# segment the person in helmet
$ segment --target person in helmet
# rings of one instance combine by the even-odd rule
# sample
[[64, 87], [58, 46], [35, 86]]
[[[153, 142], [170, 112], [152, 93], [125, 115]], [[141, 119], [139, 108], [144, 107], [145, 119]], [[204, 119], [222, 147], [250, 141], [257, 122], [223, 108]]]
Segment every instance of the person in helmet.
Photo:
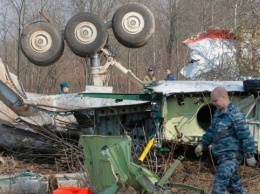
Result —
[[69, 93], [69, 84], [66, 82], [61, 82], [60, 85], [61, 90], [60, 90], [59, 94], [65, 94]]

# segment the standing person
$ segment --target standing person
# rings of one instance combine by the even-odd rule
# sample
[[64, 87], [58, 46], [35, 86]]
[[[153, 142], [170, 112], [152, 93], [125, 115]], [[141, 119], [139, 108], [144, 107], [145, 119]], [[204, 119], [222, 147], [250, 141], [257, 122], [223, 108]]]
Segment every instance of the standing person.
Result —
[[244, 115], [241, 110], [230, 101], [227, 91], [222, 87], [216, 87], [211, 93], [211, 98], [213, 105], [217, 108], [213, 116], [211, 124], [202, 138], [198, 146], [196, 147], [195, 152], [197, 156], [202, 155], [202, 151], [210, 145], [212, 145], [212, 154], [217, 160], [218, 165], [213, 184], [213, 189], [212, 194], [225, 194], [226, 189], [229, 193], [238, 194], [244, 194], [245, 192], [241, 183], [239, 179], [239, 165], [242, 161], [244, 155], [248, 165], [251, 166], [256, 166], [256, 161], [254, 156], [255, 152], [255, 147], [253, 139], [250, 133], [249, 128]]
[[175, 76], [174, 75], [171, 71], [170, 68], [166, 68], [166, 75], [167, 75], [164, 80], [167, 81], [171, 81], [175, 80]]
[[69, 93], [69, 84], [66, 82], [61, 82], [60, 85], [61, 90], [60, 90], [59, 94], [65, 94]]
[[156, 82], [156, 78], [154, 74], [154, 68], [153, 67], [149, 67], [148, 70], [148, 74], [144, 76], [143, 82]]

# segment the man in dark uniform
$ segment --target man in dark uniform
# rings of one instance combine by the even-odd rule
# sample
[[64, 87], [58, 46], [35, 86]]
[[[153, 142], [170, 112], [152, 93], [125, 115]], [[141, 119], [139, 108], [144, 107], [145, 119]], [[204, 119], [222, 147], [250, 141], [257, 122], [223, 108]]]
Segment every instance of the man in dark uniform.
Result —
[[202, 138], [198, 146], [196, 147], [195, 152], [197, 156], [202, 155], [202, 151], [210, 145], [212, 145], [212, 154], [217, 160], [218, 165], [213, 185], [213, 189], [212, 194], [225, 194], [226, 189], [229, 193], [238, 194], [245, 194], [244, 189], [240, 181], [239, 174], [239, 164], [242, 162], [243, 156], [245, 157], [248, 165], [252, 166], [256, 166], [256, 161], [254, 155], [256, 151], [254, 143], [253, 138], [250, 133], [249, 128], [244, 115], [241, 110], [230, 101], [227, 91], [222, 87], [216, 87], [211, 93], [211, 99], [213, 104], [217, 109], [214, 113], [211, 124]]

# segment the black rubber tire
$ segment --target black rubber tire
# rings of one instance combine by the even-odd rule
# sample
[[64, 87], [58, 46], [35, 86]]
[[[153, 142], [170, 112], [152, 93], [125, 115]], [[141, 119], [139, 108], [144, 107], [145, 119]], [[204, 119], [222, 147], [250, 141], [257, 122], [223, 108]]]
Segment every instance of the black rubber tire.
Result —
[[147, 7], [142, 4], [136, 3], [131, 3], [124, 5], [117, 10], [113, 16], [112, 21], [112, 28], [115, 36], [118, 41], [123, 45], [130, 48], [136, 48], [144, 46], [152, 36], [155, 30], [155, 25], [154, 18], [152, 13]]
[[244, 90], [247, 92], [252, 93], [259, 92], [260, 90], [260, 80], [244, 80], [243, 82]]
[[108, 35], [107, 27], [104, 21], [96, 15], [92, 13], [81, 13], [74, 16], [69, 20], [65, 28], [65, 39], [70, 49], [77, 55], [81, 57], [85, 57], [90, 56], [99, 51], [103, 48], [106, 43]]
[[28, 60], [32, 63], [38, 66], [47, 66], [52, 64], [58, 60], [62, 55], [64, 50], [64, 41], [62, 37], [61, 32], [49, 23], [47, 22], [37, 22], [29, 25], [26, 28], [22, 33], [21, 36], [21, 48], [23, 53]]

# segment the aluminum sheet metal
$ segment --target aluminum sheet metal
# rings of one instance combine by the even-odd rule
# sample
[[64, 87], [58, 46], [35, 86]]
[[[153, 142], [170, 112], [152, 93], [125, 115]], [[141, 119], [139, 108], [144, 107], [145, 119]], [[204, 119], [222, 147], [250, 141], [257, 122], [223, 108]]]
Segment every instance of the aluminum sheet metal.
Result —
[[121, 106], [134, 105], [148, 103], [147, 101], [146, 101], [125, 100], [118, 102], [114, 99], [93, 98], [87, 97], [79, 97], [77, 93], [69, 93], [71, 94], [55, 95], [46, 95], [38, 96], [38, 97], [28, 94], [28, 99], [23, 102], [26, 104], [44, 108], [53, 111], [68, 111], [77, 110], [88, 109], [99, 108], [117, 106]]
[[158, 86], [153, 87], [153, 91], [157, 93], [163, 93], [164, 95], [178, 93], [190, 93], [207, 92], [211, 92], [215, 87], [220, 86], [224, 87], [228, 92], [244, 92], [243, 81], [160, 81], [159, 83], [158, 81]]

